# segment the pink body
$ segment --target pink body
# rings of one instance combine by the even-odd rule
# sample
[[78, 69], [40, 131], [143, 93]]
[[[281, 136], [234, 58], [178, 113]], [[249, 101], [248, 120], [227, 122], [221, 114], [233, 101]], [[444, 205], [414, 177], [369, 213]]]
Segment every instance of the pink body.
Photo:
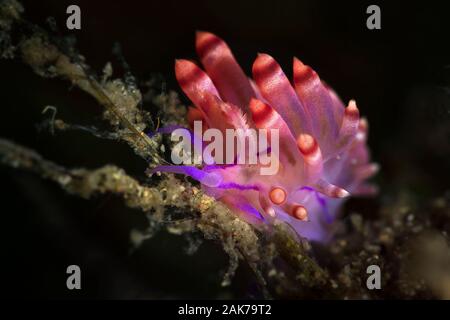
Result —
[[268, 54], [259, 54], [253, 65], [253, 80], [248, 78], [237, 63], [225, 42], [211, 33], [197, 32], [196, 49], [205, 71], [189, 60], [177, 60], [175, 67], [177, 80], [185, 93], [196, 107], [189, 107], [188, 115], [189, 121], [204, 120], [205, 126], [223, 131], [228, 128], [278, 128], [280, 136], [279, 169], [276, 175], [261, 175], [257, 165], [220, 165], [197, 168], [185, 166], [169, 166], [159, 167], [155, 170], [187, 174], [198, 180], [206, 192], [226, 204], [239, 216], [253, 223], [270, 223], [275, 219], [281, 219], [289, 223], [300, 235], [312, 240], [326, 241], [331, 236], [330, 227], [344, 199], [350, 195], [374, 194], [375, 188], [364, 181], [377, 171], [377, 165], [369, 163], [369, 152], [366, 145], [367, 122], [359, 117], [359, 112], [353, 100], [345, 107], [334, 91], [322, 82], [314, 71], [295, 57], [293, 63], [293, 84], [289, 81], [276, 61]]

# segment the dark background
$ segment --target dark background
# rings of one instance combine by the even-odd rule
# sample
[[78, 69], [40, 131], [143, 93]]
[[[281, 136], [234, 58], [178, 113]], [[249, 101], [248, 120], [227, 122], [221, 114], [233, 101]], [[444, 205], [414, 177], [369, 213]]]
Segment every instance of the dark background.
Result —
[[[217, 34], [226, 40], [248, 75], [257, 52], [266, 52], [275, 57], [289, 75], [294, 54], [313, 67], [339, 94], [345, 102], [354, 97], [362, 114], [368, 118], [370, 126], [369, 144], [375, 161], [381, 164], [382, 169], [376, 180], [380, 187], [380, 197], [370, 200], [351, 200], [347, 206], [370, 212], [385, 202], [406, 192], [412, 193], [418, 202], [443, 194], [449, 187], [450, 157], [450, 45], [450, 11], [441, 4], [425, 1], [419, 3], [349, 3], [342, 1], [238, 1], [136, 1], [34, 1], [23, 1], [27, 19], [48, 29], [47, 17], [54, 17], [62, 35], [76, 35], [78, 48], [91, 66], [100, 72], [108, 60], [118, 65], [112, 53], [113, 43], [119, 42], [132, 72], [141, 80], [157, 73], [164, 77], [167, 88], [179, 91], [173, 72], [174, 58], [195, 58], [194, 41], [195, 30], [207, 30]], [[240, 267], [231, 287], [220, 288], [221, 276], [227, 265], [227, 258], [217, 243], [203, 243], [195, 255], [186, 255], [189, 240], [161, 232], [130, 253], [129, 233], [131, 229], [145, 230], [148, 222], [142, 213], [128, 209], [115, 197], [101, 197], [88, 201], [67, 195], [54, 184], [33, 175], [0, 167], [2, 236], [2, 293], [8, 297], [49, 298], [195, 298], [259, 297], [247, 266]], [[82, 133], [59, 133], [54, 136], [35, 128], [46, 118], [40, 113], [46, 105], [58, 106], [58, 117], [80, 124], [98, 124], [101, 110], [91, 98], [61, 80], [41, 79], [17, 59], [0, 61], [0, 135], [38, 150], [42, 155], [65, 166], [95, 168], [107, 163], [113, 163], [123, 167], [131, 174], [142, 178], [146, 164], [124, 145], [97, 139]], [[82, 31], [65, 30], [66, 8], [71, 4], [80, 5], [82, 13]], [[82, 291], [66, 290], [66, 267], [71, 264], [81, 265], [82, 273]], [[366, 9], [369, 4], [379, 4], [382, 14], [382, 30], [366, 29]]]

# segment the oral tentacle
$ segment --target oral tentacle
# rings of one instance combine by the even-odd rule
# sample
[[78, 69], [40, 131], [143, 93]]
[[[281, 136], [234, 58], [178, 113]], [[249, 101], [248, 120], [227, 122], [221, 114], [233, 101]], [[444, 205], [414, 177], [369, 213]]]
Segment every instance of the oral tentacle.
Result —
[[218, 187], [222, 183], [223, 179], [221, 175], [216, 172], [207, 172], [197, 168], [193, 166], [184, 166], [169, 165], [165, 166], [158, 166], [151, 170], [152, 173], [159, 172], [168, 172], [182, 174], [187, 175], [198, 181], [203, 184], [209, 187]]

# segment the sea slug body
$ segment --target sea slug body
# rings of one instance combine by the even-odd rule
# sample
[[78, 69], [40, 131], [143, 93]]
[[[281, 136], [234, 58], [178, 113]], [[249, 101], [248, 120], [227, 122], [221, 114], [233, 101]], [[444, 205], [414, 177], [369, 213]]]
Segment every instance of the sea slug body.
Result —
[[260, 175], [260, 164], [203, 164], [199, 166], [180, 165], [156, 167], [155, 171], [167, 171], [188, 175], [200, 182], [205, 192], [226, 204], [236, 215], [254, 224], [270, 223], [275, 219], [285, 220], [302, 236], [315, 241], [326, 241], [332, 236], [331, 227], [343, 203], [348, 196], [368, 195], [376, 193], [376, 188], [365, 181], [377, 172], [378, 166], [370, 161], [369, 151], [366, 145], [368, 127], [366, 119], [361, 119], [355, 101], [351, 99], [346, 108], [334, 91], [321, 81], [316, 72], [295, 57], [293, 61], [293, 82], [291, 83], [275, 60], [269, 54], [258, 54], [252, 69], [253, 79], [249, 79], [238, 64], [226, 43], [214, 34], [198, 31], [196, 38], [196, 49], [204, 70], [189, 60], [177, 60], [175, 64], [176, 77], [182, 89], [195, 106], [188, 109], [188, 120], [192, 125], [195, 120], [203, 121], [203, 128], [215, 128], [224, 133], [228, 129], [279, 129], [279, 168], [275, 175]]

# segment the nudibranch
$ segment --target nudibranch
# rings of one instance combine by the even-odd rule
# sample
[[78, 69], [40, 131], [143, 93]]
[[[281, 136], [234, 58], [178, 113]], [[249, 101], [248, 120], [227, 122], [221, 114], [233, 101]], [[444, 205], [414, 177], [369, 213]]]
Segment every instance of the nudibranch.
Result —
[[182, 89], [194, 106], [188, 108], [188, 120], [191, 124], [197, 120], [203, 122], [204, 128], [215, 128], [224, 133], [226, 129], [279, 129], [279, 169], [274, 175], [261, 175], [257, 164], [216, 164], [159, 166], [154, 171], [167, 171], [188, 175], [200, 182], [204, 191], [225, 204], [238, 216], [254, 224], [271, 224], [276, 219], [285, 221], [295, 229], [301, 236], [314, 241], [326, 241], [331, 237], [332, 223], [339, 213], [339, 209], [348, 196], [376, 194], [376, 187], [365, 181], [377, 172], [378, 165], [370, 162], [369, 150], [366, 145], [368, 126], [366, 119], [361, 119], [355, 101], [351, 100], [346, 107], [334, 91], [319, 78], [316, 72], [297, 58], [293, 58], [293, 79], [291, 83], [277, 62], [269, 54], [258, 54], [252, 68], [253, 79], [248, 78], [236, 61], [227, 44], [216, 35], [206, 32], [198, 32], [196, 36], [196, 50], [204, 69], [189, 60], [175, 60], [176, 77]]

